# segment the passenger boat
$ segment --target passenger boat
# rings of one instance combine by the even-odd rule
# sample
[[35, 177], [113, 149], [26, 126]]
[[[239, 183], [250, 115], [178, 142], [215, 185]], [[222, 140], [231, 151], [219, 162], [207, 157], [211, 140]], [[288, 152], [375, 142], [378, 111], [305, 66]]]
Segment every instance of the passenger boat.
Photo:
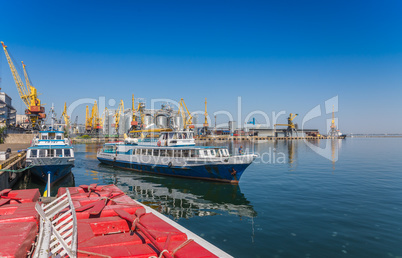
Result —
[[33, 141], [31, 147], [28, 148], [26, 160], [26, 165], [30, 167], [31, 173], [45, 183], [48, 181], [48, 173], [50, 173], [50, 183], [52, 184], [61, 179], [69, 173], [74, 165], [74, 151], [68, 138], [64, 138], [64, 131], [55, 131], [51, 130], [49, 131], [40, 131]]
[[194, 132], [190, 131], [164, 131], [158, 133], [159, 137], [157, 138], [153, 137], [155, 133], [151, 130], [141, 130], [146, 132], [150, 134], [145, 135], [141, 133], [142, 137], [130, 138], [125, 135], [124, 142], [128, 144], [134, 144], [146, 146], [169, 146], [173, 147], [184, 146], [191, 146], [195, 145]]
[[159, 174], [171, 176], [191, 178], [217, 181], [233, 183], [238, 183], [244, 171], [255, 160], [256, 155], [252, 154], [234, 155], [229, 154], [228, 148], [224, 147], [216, 147], [194, 146], [194, 139], [190, 137], [192, 132], [186, 132], [188, 133], [185, 139], [175, 139], [175, 136], [181, 135], [174, 132], [162, 133], [156, 145], [144, 145], [128, 141], [115, 143], [106, 143], [97, 153], [97, 157], [100, 162], [117, 167], [148, 173]]

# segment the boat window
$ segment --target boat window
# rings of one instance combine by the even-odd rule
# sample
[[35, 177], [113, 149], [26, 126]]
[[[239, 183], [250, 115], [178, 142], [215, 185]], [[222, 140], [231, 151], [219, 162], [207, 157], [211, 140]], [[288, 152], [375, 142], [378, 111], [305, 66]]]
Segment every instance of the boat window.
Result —
[[156, 149], [151, 150], [153, 151], [153, 154], [151, 155], [155, 156], [159, 156], [159, 151], [160, 150]]
[[173, 157], [173, 150], [167, 150], [167, 155], [165, 156], [172, 157]]
[[174, 133], [173, 138], [174, 139], [178, 139], [177, 134], [178, 133]]
[[46, 134], [45, 136], [44, 134], [42, 137], [43, 140], [46, 140], [47, 138]]
[[160, 150], [160, 156], [166, 156], [166, 150], [162, 150], [164, 149]]
[[186, 139], [187, 137], [187, 133], [183, 133], [183, 139]]
[[150, 150], [146, 149], [143, 149], [142, 151], [142, 155], [150, 155], [151, 154]]
[[37, 150], [30, 150], [30, 157], [37, 157]]
[[229, 153], [227, 149], [226, 149], [224, 150], [223, 151], [223, 152], [225, 156], [229, 156]]
[[71, 155], [70, 149], [64, 149], [64, 156], [66, 157], [70, 157]]
[[163, 137], [162, 137], [165, 141], [167, 138], [167, 134], [163, 134]]
[[60, 157], [62, 157], [62, 149], [56, 149], [55, 152], [55, 156]]
[[53, 150], [49, 149], [48, 151], [47, 149], [47, 157], [53, 157]]
[[188, 150], [182, 150], [182, 157], [190, 157], [190, 151]]
[[212, 156], [216, 156], [216, 154], [215, 150], [210, 150]]
[[42, 149], [40, 150], [39, 151], [39, 157], [45, 157], [46, 155], [46, 150]]
[[191, 151], [190, 149], [190, 157], [198, 157], [199, 155], [199, 150], [195, 150]]
[[174, 135], [174, 133], [169, 133], [168, 137], [169, 135], [169, 139], [173, 139]]
[[62, 139], [61, 135], [57, 135], [56, 138], [56, 139], [61, 140]]
[[181, 157], [181, 150], [174, 150], [174, 157]]

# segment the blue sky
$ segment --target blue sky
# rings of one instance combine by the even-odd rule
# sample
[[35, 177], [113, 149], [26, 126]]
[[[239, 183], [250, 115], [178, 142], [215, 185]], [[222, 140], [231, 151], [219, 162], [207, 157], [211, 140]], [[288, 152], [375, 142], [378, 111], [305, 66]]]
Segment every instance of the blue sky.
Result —
[[[124, 100], [126, 107], [131, 107], [131, 94], [146, 99], [149, 104], [152, 98], [184, 99], [190, 111], [203, 110], [204, 98], [208, 98], [208, 114], [222, 110], [229, 111], [238, 121], [238, 96], [242, 99], [242, 120], [251, 112], [257, 110], [265, 111], [272, 120], [272, 112], [299, 113], [295, 122], [301, 123], [302, 118], [309, 110], [335, 96], [339, 98], [339, 127], [345, 133], [402, 133], [401, 113], [402, 81], [402, 2], [396, 1], [155, 1], [3, 1], [1, 8], [0, 40], [4, 41], [16, 61], [24, 60], [32, 81], [41, 94], [40, 98], [48, 110], [53, 102], [59, 114], [66, 100], [68, 105], [81, 99], [105, 96], [106, 100]], [[14, 105], [20, 113], [24, 107], [19, 97], [4, 55], [0, 53], [1, 88], [13, 98]], [[308, 128], [317, 128], [325, 134], [329, 113], [308, 122]], [[78, 115], [81, 122], [85, 118], [85, 104], [74, 110], [72, 117]], [[227, 120], [226, 116], [219, 115], [218, 123]], [[282, 123], [287, 120], [284, 114], [277, 122]], [[264, 122], [262, 116], [256, 116], [257, 122]]]

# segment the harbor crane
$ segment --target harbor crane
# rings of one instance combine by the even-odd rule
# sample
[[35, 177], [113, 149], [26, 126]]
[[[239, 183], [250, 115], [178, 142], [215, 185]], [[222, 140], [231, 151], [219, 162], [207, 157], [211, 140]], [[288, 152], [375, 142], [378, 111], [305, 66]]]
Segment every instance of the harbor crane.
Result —
[[328, 133], [329, 137], [334, 138], [340, 137], [339, 136], [340, 134], [335, 124], [334, 110], [334, 106], [333, 105], [332, 117], [330, 129]]
[[85, 126], [85, 130], [86, 132], [90, 132], [92, 129], [92, 120], [89, 115], [89, 109], [87, 104], [86, 109], [86, 113]]
[[192, 123], [192, 118], [193, 118], [191, 114], [188, 110], [188, 109], [182, 97], [179, 103], [179, 107], [178, 114], [181, 115], [183, 122], [183, 126], [184, 130], [189, 130], [194, 128], [194, 126]]
[[70, 124], [70, 118], [67, 114], [67, 107], [66, 102], [65, 102], [63, 111], [61, 115], [61, 118], [63, 118], [65, 125], [68, 131], [68, 128]]
[[275, 124], [274, 127], [274, 131], [276, 134], [276, 126], [287, 126], [286, 135], [289, 136], [293, 136], [293, 133], [295, 133], [297, 137], [297, 124], [295, 124], [294, 125], [293, 120], [299, 115], [297, 114], [290, 113], [288, 119], [288, 124]]
[[86, 108], [86, 112], [85, 129], [87, 133], [89, 133], [93, 132], [98, 133], [100, 129], [104, 128], [103, 127], [102, 120], [103, 119], [99, 117], [99, 113], [98, 108], [96, 100], [91, 110], [91, 114], [89, 114], [89, 109], [87, 105]]
[[134, 94], [132, 94], [132, 116], [131, 127], [129, 131], [135, 130], [139, 128], [137, 118], [137, 112], [140, 111], [141, 115], [140, 114], [141, 118], [140, 118], [143, 125], [143, 108], [141, 108], [141, 102], [139, 102], [137, 108], [135, 108], [135, 103]]
[[205, 120], [203, 126], [205, 128], [207, 128], [209, 126], [207, 116], [208, 118], [207, 107], [207, 98], [205, 98], [205, 110], [204, 114]]
[[118, 136], [119, 134], [119, 130], [120, 120], [123, 113], [124, 116], [124, 104], [123, 100], [121, 100], [117, 109], [114, 116], [115, 120], [115, 125], [114, 123], [115, 130], [117, 134]]
[[26, 107], [25, 113], [28, 117], [29, 121], [29, 129], [35, 130], [39, 130], [44, 123], [44, 119], [46, 118], [45, 110], [43, 106], [41, 106], [41, 102], [38, 96], [37, 90], [32, 84], [29, 78], [28, 74], [26, 70], [26, 65], [22, 62], [26, 86], [22, 81], [16, 69], [5, 44], [1, 41], [2, 46], [4, 51], [12, 74], [19, 94]]

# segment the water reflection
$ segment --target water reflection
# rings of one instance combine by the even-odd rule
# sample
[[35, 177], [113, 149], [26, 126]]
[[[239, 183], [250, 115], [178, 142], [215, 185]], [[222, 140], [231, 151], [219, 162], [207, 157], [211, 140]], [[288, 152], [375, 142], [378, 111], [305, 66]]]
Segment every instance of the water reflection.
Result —
[[[31, 189], [38, 188], [41, 194], [41, 196], [44, 192], [46, 185], [41, 181], [34, 176], [33, 177], [30, 173], [26, 173], [17, 183], [13, 188], [14, 190], [25, 189]], [[56, 196], [57, 192], [60, 187], [74, 187], [75, 185], [75, 179], [74, 174], [71, 172], [64, 177], [55, 183], [51, 185], [51, 196]]]
[[138, 174], [134, 172], [125, 172], [118, 169], [112, 169], [104, 165], [99, 165], [104, 169], [113, 170], [113, 173], [102, 173], [103, 180], [108, 183], [116, 185], [131, 197], [157, 210], [162, 213], [169, 215], [176, 219], [183, 218], [190, 218], [196, 216], [213, 216], [223, 213], [227, 213], [243, 217], [255, 217], [257, 214], [253, 207], [243, 194], [238, 185], [234, 185], [203, 181], [161, 176], [151, 176]]

